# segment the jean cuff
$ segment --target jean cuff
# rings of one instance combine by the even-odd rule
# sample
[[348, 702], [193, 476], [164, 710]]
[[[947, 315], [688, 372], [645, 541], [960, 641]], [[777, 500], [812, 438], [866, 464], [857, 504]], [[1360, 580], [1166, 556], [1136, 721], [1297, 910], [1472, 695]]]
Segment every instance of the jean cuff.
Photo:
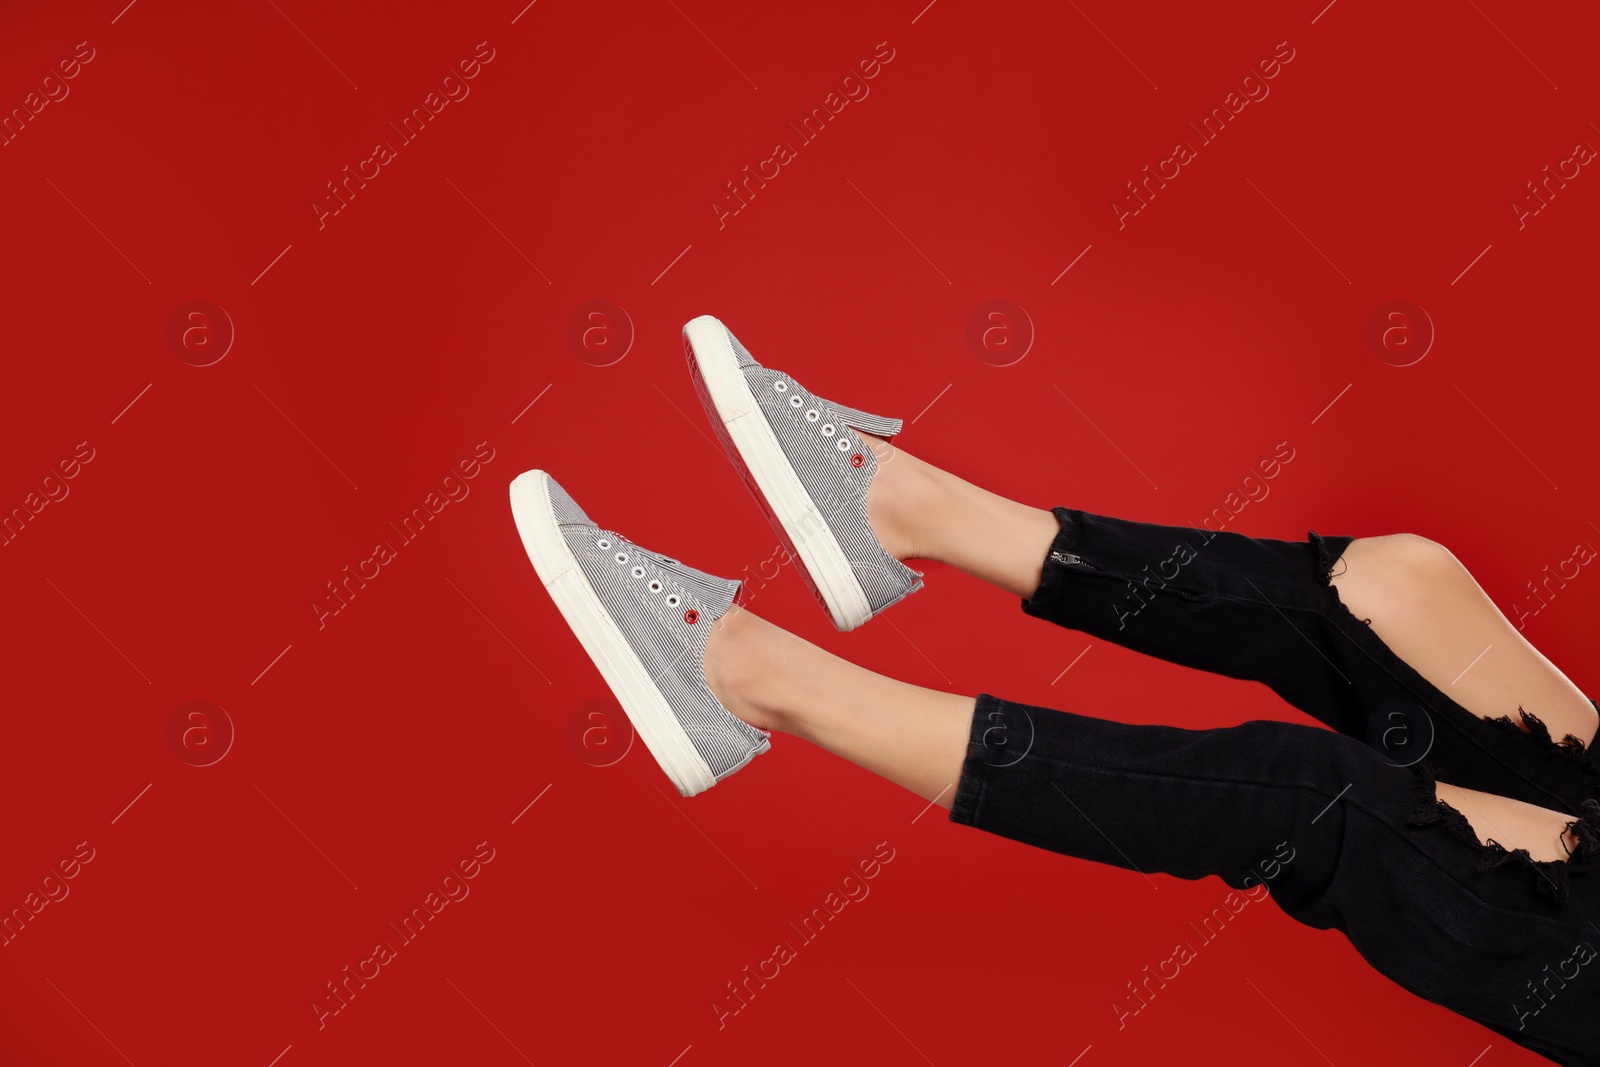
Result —
[[949, 821], [971, 826], [978, 826], [990, 776], [995, 769], [989, 745], [990, 735], [996, 724], [1004, 720], [1000, 699], [987, 693], [979, 693], [976, 698], [969, 734], [969, 744], [949, 814]]
[[1032, 616], [1047, 619], [1051, 616], [1050, 605], [1064, 593], [1068, 578], [1067, 568], [1052, 557], [1057, 552], [1066, 553], [1072, 551], [1077, 542], [1078, 530], [1067, 508], [1061, 507], [1052, 507], [1051, 512], [1061, 526], [1046, 552], [1042, 567], [1040, 584], [1031, 596], [1021, 601], [1022, 612]]

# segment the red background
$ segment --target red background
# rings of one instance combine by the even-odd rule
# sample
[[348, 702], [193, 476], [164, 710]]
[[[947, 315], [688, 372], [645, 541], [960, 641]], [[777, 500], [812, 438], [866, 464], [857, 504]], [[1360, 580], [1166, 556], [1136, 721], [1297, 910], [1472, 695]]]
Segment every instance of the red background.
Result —
[[[1296, 455], [1230, 528], [1270, 537], [1415, 531], [1450, 545], [1508, 614], [1540, 570], [1600, 541], [1591, 444], [1593, 253], [1600, 189], [1586, 168], [1520, 230], [1510, 201], [1597, 131], [1593, 16], [1576, 3], [1134, 5], [635, 3], [111, 3], [6, 5], [0, 103], [9, 113], [83, 40], [95, 57], [0, 153], [7, 253], [2, 505], [9, 514], [83, 440], [95, 456], [1, 551], [7, 702], [0, 909], [17, 908], [82, 840], [95, 856], [0, 954], [0, 1058], [26, 1064], [640, 1063], [847, 1062], [1390, 1062], [1529, 1064], [1535, 1057], [1372, 974], [1344, 941], [1254, 905], [1121, 1031], [1110, 1005], [1226, 894], [1219, 880], [1144, 879], [954, 827], [911, 795], [793, 739], [705, 797], [680, 799], [640, 745], [609, 767], [568, 741], [575, 714], [606, 690], [535, 580], [511, 522], [504, 487], [525, 468], [550, 469], [599, 522], [720, 575], [760, 566], [777, 541], [708, 436], [682, 361], [680, 324], [707, 311], [819, 393], [909, 420], [906, 448], [1015, 498], [1168, 523], [1198, 522], [1285, 440]], [[837, 635], [788, 570], [756, 594], [756, 610], [828, 648], [897, 678], [1131, 720], [1203, 726], [1298, 715], [1262, 688], [1136, 657], [1088, 639], [1025, 619], [1013, 598], [931, 565], [927, 591], [860, 633]], [[470, 887], [320, 1030], [310, 1003], [482, 840], [495, 850]], [[870, 888], [720, 1031], [710, 1004], [883, 841], [896, 851]], [[310, 203], [483, 40], [495, 51], [469, 88], [320, 230]], [[1284, 40], [1295, 59], [1123, 229], [1108, 204]], [[311, 603], [483, 441], [495, 457], [423, 534], [319, 630]], [[821, 135], [720, 229], [709, 203], [885, 40], [895, 56]], [[1589, 660], [1600, 579], [1584, 571], [1524, 631], [1588, 693], [1600, 688]], [[1425, 359], [1401, 368], [1367, 344], [1368, 318], [1391, 299], [1419, 303], [1438, 333]], [[1037, 336], [1025, 359], [1001, 368], [968, 347], [968, 318], [993, 298], [1023, 307]], [[591, 299], [623, 307], [636, 336], [624, 359], [600, 368], [567, 344], [568, 317]], [[167, 739], [175, 708], [197, 699], [222, 706], [237, 735], [221, 762], [193, 767]], [[194, 367], [167, 340], [168, 319], [192, 299], [223, 307], [236, 335], [220, 362]]]

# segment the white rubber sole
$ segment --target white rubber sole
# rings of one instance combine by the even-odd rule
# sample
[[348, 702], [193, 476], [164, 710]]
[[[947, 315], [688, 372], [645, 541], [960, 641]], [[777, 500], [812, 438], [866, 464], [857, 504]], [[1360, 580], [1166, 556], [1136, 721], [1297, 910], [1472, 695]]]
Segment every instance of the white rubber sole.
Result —
[[650, 675], [600, 601], [559, 530], [550, 499], [548, 474], [534, 469], [517, 477], [510, 486], [511, 509], [524, 547], [540, 579], [562, 615], [616, 697], [640, 737], [682, 796], [693, 796], [717, 784], [711, 769], [695, 748]]
[[839, 631], [854, 630], [869, 619], [873, 613], [863, 588], [843, 550], [789, 462], [741, 370], [724, 325], [714, 317], [705, 314], [686, 323], [683, 333], [697, 387], [728, 453], [745, 475], [745, 480], [784, 541], [811, 588]]

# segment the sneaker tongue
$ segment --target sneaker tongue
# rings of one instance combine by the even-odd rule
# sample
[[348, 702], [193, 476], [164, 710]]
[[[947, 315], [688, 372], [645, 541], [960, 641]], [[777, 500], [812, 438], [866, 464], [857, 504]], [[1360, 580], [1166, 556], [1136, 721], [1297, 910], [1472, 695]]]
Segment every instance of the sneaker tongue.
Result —
[[739, 583], [700, 571], [670, 557], [651, 552], [649, 554], [665, 572], [670, 573], [681, 589], [705, 607], [719, 612], [725, 609]]
[[[654, 552], [649, 552], [650, 556], [665, 569], [681, 579], [697, 572], [691, 568], [677, 560]], [[692, 589], [698, 592], [698, 582]]]

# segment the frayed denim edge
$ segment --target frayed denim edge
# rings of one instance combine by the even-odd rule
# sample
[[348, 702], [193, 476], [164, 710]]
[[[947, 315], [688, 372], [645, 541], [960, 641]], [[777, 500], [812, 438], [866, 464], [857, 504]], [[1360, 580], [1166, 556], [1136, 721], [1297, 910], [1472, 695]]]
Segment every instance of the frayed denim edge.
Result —
[[1480, 842], [1477, 834], [1462, 812], [1437, 797], [1435, 772], [1430, 763], [1424, 761], [1417, 765], [1413, 796], [1413, 810], [1406, 823], [1412, 826], [1440, 825], [1479, 853], [1476, 871], [1485, 871], [1508, 864], [1529, 871], [1539, 892], [1557, 906], [1563, 905], [1568, 896], [1570, 876], [1582, 876], [1592, 870], [1600, 853], [1600, 800], [1590, 797], [1582, 802], [1578, 817], [1568, 822], [1565, 829], [1576, 836], [1578, 844], [1566, 860], [1533, 860], [1527, 848], [1508, 849], [1492, 838]]
[[[1554, 740], [1546, 724], [1537, 716], [1526, 711], [1519, 705], [1517, 710], [1522, 722], [1520, 727], [1507, 715], [1483, 719], [1508, 735], [1514, 735], [1539, 748], [1549, 750], [1584, 767], [1593, 785], [1600, 776], [1600, 750], [1591, 751], [1581, 739], [1569, 733], [1559, 741]], [[1589, 697], [1591, 705], [1600, 713], [1600, 703]]]

